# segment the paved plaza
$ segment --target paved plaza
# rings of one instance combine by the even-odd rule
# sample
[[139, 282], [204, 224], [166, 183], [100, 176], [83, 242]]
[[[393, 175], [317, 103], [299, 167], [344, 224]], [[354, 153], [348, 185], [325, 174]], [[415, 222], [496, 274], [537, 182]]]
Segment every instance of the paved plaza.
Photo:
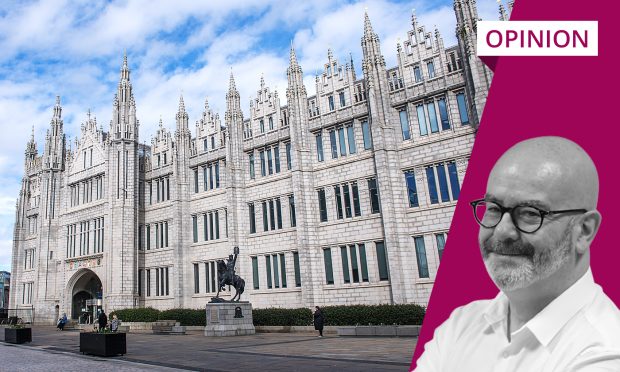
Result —
[[[110, 371], [166, 371], [183, 370], [206, 371], [241, 371], [252, 370], [275, 371], [317, 371], [328, 370], [351, 371], [406, 371], [409, 365], [417, 338], [396, 338], [358, 337], [346, 338], [334, 336], [319, 338], [314, 334], [294, 334], [260, 333], [251, 336], [229, 337], [206, 337], [200, 332], [196, 331], [183, 335], [156, 335], [148, 333], [131, 333], [127, 335], [127, 355], [105, 358], [79, 354], [79, 331], [57, 331], [52, 326], [34, 326], [32, 332], [34, 342], [23, 345], [12, 345], [0, 342], [0, 371], [65, 371], [87, 370]], [[0, 339], [5, 337], [2, 331]]]

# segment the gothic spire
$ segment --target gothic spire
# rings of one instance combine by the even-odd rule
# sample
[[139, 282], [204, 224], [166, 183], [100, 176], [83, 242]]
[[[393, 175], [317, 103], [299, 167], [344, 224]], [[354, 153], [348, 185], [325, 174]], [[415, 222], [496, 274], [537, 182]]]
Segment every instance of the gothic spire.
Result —
[[178, 112], [181, 113], [185, 112], [185, 106], [182, 92], [180, 96], [179, 107]]
[[294, 47], [293, 42], [291, 39], [290, 54], [290, 66], [298, 66], [298, 63]]
[[503, 5], [501, 0], [497, 0], [497, 3], [499, 7], [499, 20], [502, 21], [507, 21], [509, 17], [508, 16], [505, 9], [504, 5]]
[[370, 21], [367, 10], [365, 11], [364, 28], [364, 35], [367, 37], [371, 37], [375, 34]]
[[53, 119], [57, 119], [60, 120], [61, 118], [62, 109], [60, 101], [60, 96], [56, 96], [56, 101], [55, 105], [53, 109]]

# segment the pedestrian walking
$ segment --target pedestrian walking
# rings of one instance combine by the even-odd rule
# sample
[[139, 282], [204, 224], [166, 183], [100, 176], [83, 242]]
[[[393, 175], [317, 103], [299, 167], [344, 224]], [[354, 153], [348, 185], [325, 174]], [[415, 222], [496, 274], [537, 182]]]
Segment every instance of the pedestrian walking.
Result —
[[314, 316], [314, 324], [315, 330], [319, 330], [319, 336], [317, 337], [323, 337], [323, 331], [325, 319], [325, 316], [323, 312], [320, 308], [319, 306], [315, 306], [316, 309], [313, 316]]
[[120, 325], [120, 321], [115, 313], [112, 317], [113, 318], [110, 323], [110, 330], [113, 332], [117, 332], [118, 330], [118, 326]]

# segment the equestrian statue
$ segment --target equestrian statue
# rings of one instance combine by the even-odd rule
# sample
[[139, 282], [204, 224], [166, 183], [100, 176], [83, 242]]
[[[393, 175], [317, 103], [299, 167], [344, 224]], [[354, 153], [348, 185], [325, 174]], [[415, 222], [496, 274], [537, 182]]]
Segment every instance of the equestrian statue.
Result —
[[219, 292], [225, 290], [225, 285], [230, 285], [234, 287], [236, 291], [235, 295], [231, 298], [230, 302], [238, 302], [242, 293], [244, 292], [245, 282], [241, 277], [235, 274], [235, 266], [238, 254], [239, 254], [239, 248], [237, 245], [234, 249], [234, 257], [231, 253], [225, 263], [222, 259], [217, 261], [218, 273], [218, 292], [211, 302], [223, 302], [226, 300], [219, 298]]

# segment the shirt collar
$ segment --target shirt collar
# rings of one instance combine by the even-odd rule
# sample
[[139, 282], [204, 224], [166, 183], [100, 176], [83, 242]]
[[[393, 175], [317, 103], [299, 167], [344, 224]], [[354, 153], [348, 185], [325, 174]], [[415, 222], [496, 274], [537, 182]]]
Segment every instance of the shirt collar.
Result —
[[[587, 304], [592, 302], [593, 297], [597, 294], [596, 288], [598, 287], [594, 282], [591, 268], [586, 273], [570, 287], [550, 303], [519, 330], [512, 332], [513, 334], [527, 328], [537, 339], [545, 348], [557, 334], [574, 315]], [[505, 294], [500, 291], [498, 295], [489, 304], [486, 308], [483, 313], [484, 318], [490, 326], [496, 329], [500, 326], [505, 331], [509, 305], [509, 301]]]
[[541, 344], [546, 347], [572, 317], [585, 306], [592, 301], [597, 292], [596, 290], [598, 286], [594, 283], [592, 272], [590, 268], [586, 273], [570, 287], [548, 305], [528, 322], [523, 326], [528, 328]]

